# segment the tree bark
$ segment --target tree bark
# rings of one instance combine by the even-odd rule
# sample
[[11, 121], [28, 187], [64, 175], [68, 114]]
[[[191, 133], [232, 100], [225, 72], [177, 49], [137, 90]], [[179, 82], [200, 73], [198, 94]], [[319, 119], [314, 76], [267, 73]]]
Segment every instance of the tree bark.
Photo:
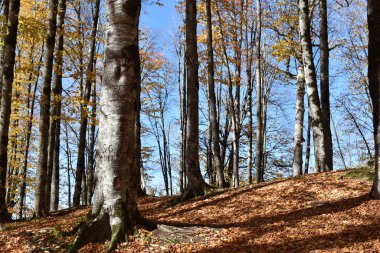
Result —
[[[181, 172], [181, 193], [184, 193], [184, 191], [186, 187], [186, 179], [187, 181], [186, 174], [186, 153], [187, 155], [186, 148], [187, 144], [186, 146], [187, 135], [186, 131], [187, 127], [187, 113], [188, 109], [187, 100], [187, 70], [186, 57], [186, 53], [184, 52], [183, 55], [183, 78], [181, 90], [181, 120], [182, 118], [181, 125], [181, 141], [182, 147], [181, 152], [182, 156], [181, 159], [182, 163]], [[184, 51], [187, 49], [184, 46]]]
[[303, 70], [303, 65], [298, 68], [297, 84], [296, 97], [296, 117], [295, 124], [294, 143], [294, 147], [293, 170], [293, 176], [302, 176], [302, 169], [303, 161], [302, 163], [303, 147], [303, 131], [304, 115], [305, 109], [304, 105], [305, 85], [305, 80]]
[[327, 0], [320, 0], [320, 73], [320, 85], [321, 105], [321, 109], [323, 125], [324, 134], [325, 150], [325, 162], [326, 170], [331, 171], [333, 170], [333, 150], [332, 137], [330, 123], [330, 99], [329, 76], [329, 56], [328, 33], [328, 23], [327, 4]]
[[[253, 183], [252, 166], [253, 168], [253, 119], [252, 102], [253, 84], [252, 69], [254, 53], [253, 47], [254, 47], [255, 34], [254, 29], [254, 24], [249, 29], [248, 18], [246, 20], [246, 65], [247, 87], [247, 95], [248, 125], [247, 129], [248, 145], [248, 157], [247, 161], [248, 179], [248, 183], [251, 184]], [[246, 3], [246, 11], [248, 14], [249, 3]], [[250, 36], [249, 34], [250, 31]]]
[[312, 50], [311, 36], [310, 28], [309, 9], [308, 0], [299, 0], [299, 12], [300, 34], [301, 39], [302, 55], [304, 67], [305, 81], [307, 88], [308, 99], [310, 108], [310, 115], [312, 119], [312, 124], [314, 145], [316, 165], [316, 171], [319, 172], [327, 171], [325, 163], [324, 133], [320, 101], [318, 93], [317, 84], [316, 74]]
[[2, 80], [2, 88], [0, 114], [0, 222], [6, 221], [10, 219], [7, 209], [5, 195], [6, 197], [6, 180], [7, 162], [8, 150], [7, 150], [9, 138], [9, 130], [11, 110], [11, 102], [12, 86], [14, 79], [14, 71], [16, 47], [17, 43], [18, 20], [18, 16], [20, 8], [20, 0], [10, 0], [9, 2], [8, 25], [4, 41], [3, 70], [2, 76], [0, 76]]
[[[0, 14], [1, 15], [3, 16], [2, 21], [1, 23], [0, 21], [0, 26], [2, 30], [6, 30], [6, 27], [8, 23], [9, 5], [9, 0], [3, 0], [1, 5]], [[1, 98], [2, 90], [3, 82], [2, 78], [3, 74], [3, 69], [4, 51], [5, 50], [4, 47], [3, 42], [4, 44], [4, 39], [2, 38], [0, 38], [0, 42], [2, 45], [0, 48], [0, 96]], [[1, 99], [0, 100], [0, 107], [1, 105]]]
[[256, 56], [257, 64], [256, 69], [257, 93], [256, 91], [257, 99], [257, 128], [256, 161], [256, 183], [264, 182], [263, 171], [263, 136], [262, 132], [263, 127], [262, 110], [262, 86], [261, 53], [261, 0], [257, 0], [257, 26], [256, 31], [257, 29], [256, 48]]
[[99, 136], [103, 136], [98, 140], [96, 161], [97, 167], [96, 174], [97, 182], [94, 194], [94, 201], [92, 210], [93, 218], [80, 229], [79, 234], [71, 250], [73, 252], [87, 242], [92, 241], [110, 240], [109, 250], [115, 249], [118, 243], [128, 240], [128, 236], [133, 234], [136, 229], [136, 221], [138, 213], [137, 202], [136, 182], [138, 173], [135, 164], [136, 135], [135, 134], [138, 91], [140, 80], [140, 64], [138, 40], [139, 20], [141, 5], [141, 0], [106, 0], [107, 9], [106, 38], [104, 65], [104, 72], [102, 90], [100, 101], [101, 111], [99, 115]]
[[40, 102], [39, 136], [38, 161], [36, 180], [35, 205], [35, 216], [40, 217], [45, 215], [49, 212], [49, 207], [46, 202], [46, 194], [51, 194], [46, 192], [47, 177], [48, 171], [48, 149], [50, 118], [49, 116], [50, 112], [51, 84], [52, 76], [54, 52], [57, 21], [57, 10], [58, 0], [51, 0], [49, 3], [49, 22], [48, 29], [45, 36], [45, 44], [46, 46], [44, 58], [44, 63], [42, 83], [42, 88]]
[[305, 161], [305, 165], [304, 174], [309, 174], [309, 165], [310, 159], [311, 141], [311, 126], [312, 122], [309, 110], [308, 111], [307, 131], [307, 135], [306, 148]]
[[70, 209], [72, 207], [71, 200], [71, 181], [70, 170], [72, 170], [72, 162], [70, 148], [69, 143], [68, 126], [67, 128], [68, 124], [67, 122], [64, 126], [65, 126], [65, 147], [66, 148], [65, 150], [67, 158], [67, 174], [68, 192], [68, 205]]
[[55, 63], [55, 74], [53, 82], [52, 94], [53, 98], [52, 100], [51, 121], [51, 125], [49, 131], [49, 151], [48, 164], [49, 168], [48, 171], [51, 171], [51, 186], [46, 193], [47, 197], [46, 204], [49, 205], [50, 211], [54, 211], [58, 210], [59, 198], [59, 162], [60, 140], [61, 109], [62, 81], [63, 61], [64, 39], [64, 23], [66, 11], [66, 0], [60, 0], [58, 8], [57, 41], [57, 45]]
[[90, 138], [89, 150], [88, 159], [88, 188], [87, 186], [88, 192], [88, 204], [92, 205], [92, 199], [94, 191], [95, 185], [95, 177], [94, 179], [95, 171], [95, 161], [94, 157], [95, 153], [95, 142], [96, 120], [97, 103], [96, 96], [96, 82], [94, 82], [92, 97], [92, 108], [91, 117]]
[[212, 19], [211, 4], [211, 0], [206, 0], [207, 34], [207, 56], [208, 78], [208, 82], [209, 96], [208, 100], [209, 100], [211, 130], [213, 146], [213, 158], [215, 166], [216, 173], [218, 185], [221, 189], [225, 187], [225, 181], [223, 171], [223, 165], [221, 161], [220, 150], [219, 141], [220, 143], [219, 132], [219, 122], [217, 121], [216, 100], [215, 91], [214, 68], [214, 61], [212, 29]]
[[372, 99], [373, 109], [373, 123], [374, 127], [375, 147], [375, 175], [371, 192], [371, 196], [379, 200], [380, 196], [380, 168], [379, 170], [380, 162], [379, 150], [380, 144], [380, 133], [379, 129], [380, 109], [379, 107], [380, 103], [380, 93], [379, 95], [380, 89], [379, 90], [380, 82], [380, 36], [379, 38], [380, 30], [380, 2], [376, 0], [368, 0], [368, 24], [369, 34], [368, 57], [368, 61], [369, 65], [368, 70], [370, 93]]
[[76, 175], [74, 195], [73, 206], [79, 206], [80, 202], [80, 197], [82, 190], [82, 177], [85, 176], [85, 156], [86, 136], [88, 117], [87, 109], [91, 94], [91, 86], [94, 81], [93, 73], [94, 67], [94, 62], [96, 46], [96, 40], [97, 28], [99, 16], [100, 0], [96, 0], [93, 19], [91, 35], [91, 44], [89, 56], [89, 61], [87, 66], [86, 75], [85, 90], [83, 99], [83, 103], [81, 105], [81, 113], [80, 128], [78, 148], [78, 154]]
[[207, 191], [208, 186], [204, 181], [200, 170], [199, 159], [199, 111], [198, 107], [199, 105], [199, 91], [198, 68], [197, 36], [197, 11], [196, 0], [186, 0], [186, 47], [187, 69], [187, 101], [188, 109], [187, 114], [186, 157], [185, 163], [186, 171], [186, 175], [188, 180], [186, 190], [182, 197], [183, 199], [191, 197], [204, 195]]

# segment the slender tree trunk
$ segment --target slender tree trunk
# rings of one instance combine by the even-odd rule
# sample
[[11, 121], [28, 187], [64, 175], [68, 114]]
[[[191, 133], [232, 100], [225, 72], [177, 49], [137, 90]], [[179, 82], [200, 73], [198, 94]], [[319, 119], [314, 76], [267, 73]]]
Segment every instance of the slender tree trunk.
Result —
[[262, 131], [263, 127], [262, 112], [262, 75], [261, 64], [262, 66], [261, 59], [261, 0], [257, 0], [257, 26], [256, 31], [257, 29], [256, 48], [256, 55], [257, 65], [256, 70], [257, 92], [256, 91], [257, 99], [257, 128], [256, 161], [256, 183], [264, 182], [263, 173], [263, 167], [262, 169], [263, 161], [263, 138]]
[[332, 118], [332, 123], [335, 135], [337, 141], [338, 151], [339, 149], [339, 154], [340, 156], [345, 169], [347, 169], [347, 168], [343, 152], [341, 148], [339, 137], [337, 131], [336, 126], [333, 119]]
[[[0, 26], [2, 30], [2, 31], [7, 29], [8, 22], [9, 6], [9, 0], [3, 0], [1, 5], [0, 8], [0, 15], [4, 16], [3, 17], [1, 22], [0, 20]], [[2, 46], [0, 46], [0, 96], [1, 98], [2, 90], [3, 82], [2, 78], [3, 74], [4, 54], [4, 40], [2, 36], [0, 39], [0, 42]], [[0, 100], [0, 107], [1, 105], [1, 99]]]
[[6, 180], [7, 162], [8, 150], [7, 150], [9, 138], [8, 139], [11, 110], [11, 102], [12, 86], [14, 79], [14, 71], [16, 47], [17, 43], [18, 20], [18, 16], [20, 8], [20, 0], [10, 0], [9, 3], [8, 26], [4, 39], [4, 51], [2, 67], [3, 71], [1, 78], [2, 80], [2, 88], [0, 114], [0, 222], [7, 221], [10, 217], [7, 210], [5, 197], [6, 193]]
[[[266, 149], [267, 141], [267, 130], [266, 132], [267, 126], [267, 113], [269, 96], [270, 92], [268, 86], [265, 92], [263, 92], [263, 96], [262, 115], [262, 134], [263, 142], [262, 146], [263, 152], [262, 157], [262, 166], [261, 171], [262, 169], [262, 181], [264, 181], [264, 175], [266, 168], [267, 164], [267, 160], [268, 156]], [[262, 87], [264, 87], [264, 81], [262, 77]]]
[[96, 0], [94, 11], [94, 15], [93, 19], [91, 37], [91, 44], [89, 57], [89, 61], [87, 66], [86, 75], [84, 98], [83, 104], [81, 106], [81, 113], [80, 128], [78, 150], [78, 154], [76, 176], [74, 195], [73, 206], [78, 206], [80, 203], [80, 197], [82, 190], [82, 177], [85, 177], [85, 154], [86, 138], [86, 134], [88, 119], [87, 109], [91, 94], [91, 86], [94, 81], [93, 73], [94, 67], [94, 62], [96, 46], [96, 40], [97, 28], [99, 16], [100, 0]]
[[185, 80], [186, 80], [185, 73], [186, 72], [184, 52], [182, 44], [180, 44], [177, 54], [178, 56], [178, 91], [179, 95], [180, 119], [180, 132], [181, 136], [180, 141], [180, 170], [179, 175], [180, 191], [181, 195], [184, 191], [184, 182], [183, 177], [184, 179], [185, 163], [184, 159], [185, 149], [185, 128], [186, 130], [185, 123], [185, 117], [186, 119], [185, 112], [186, 109], [185, 104], [186, 93]]
[[50, 117], [49, 118], [50, 110], [51, 84], [53, 65], [53, 61], [55, 42], [57, 19], [57, 10], [58, 0], [51, 0], [49, 3], [49, 23], [47, 32], [45, 36], [45, 41], [46, 48], [44, 58], [44, 63], [42, 83], [42, 87], [40, 103], [39, 137], [38, 162], [36, 178], [35, 208], [35, 216], [40, 217], [45, 215], [49, 212], [49, 207], [46, 202], [46, 189], [48, 169], [48, 148]]
[[343, 106], [352, 120], [359, 133], [363, 140], [365, 144], [367, 151], [367, 153], [370, 159], [372, 159], [372, 155], [371, 150], [369, 146], [368, 142], [360, 126], [355, 117], [344, 103], [342, 103]]
[[309, 174], [309, 164], [310, 160], [311, 142], [311, 130], [312, 120], [311, 118], [309, 108], [308, 110], [308, 114], [307, 131], [307, 137], [306, 146], [305, 163], [305, 167], [304, 174]]
[[324, 133], [325, 151], [325, 169], [329, 171], [333, 171], [333, 150], [332, 137], [330, 123], [330, 99], [329, 76], [329, 57], [328, 34], [328, 25], [327, 4], [327, 0], [320, 0], [320, 69], [321, 73], [320, 80], [321, 107], [323, 126]]
[[[186, 170], [185, 166], [186, 148], [186, 132], [187, 126], [186, 122], [187, 116], [187, 101], [186, 97], [187, 91], [187, 69], [185, 56], [185, 52], [183, 52], [183, 64], [182, 75], [183, 73], [182, 84], [180, 88], [179, 87], [180, 97], [180, 106], [181, 124], [180, 128], [181, 132], [181, 160], [180, 181], [180, 191], [182, 195], [184, 192], [186, 180], [185, 179], [186, 175], [185, 170]], [[185, 51], [185, 47], [184, 50], [182, 51]]]
[[380, 111], [379, 104], [380, 106], [380, 93], [379, 95], [380, 89], [379, 90], [380, 82], [380, 36], [379, 38], [380, 30], [380, 2], [376, 0], [368, 0], [368, 18], [369, 38], [368, 57], [369, 65], [368, 72], [370, 93], [372, 99], [373, 109], [374, 137], [375, 137], [375, 175], [371, 192], [371, 195], [375, 198], [380, 199], [380, 168], [379, 170], [380, 162], [379, 150], [380, 144], [380, 131], [379, 127]]
[[302, 167], [303, 161], [302, 163], [303, 149], [303, 131], [304, 115], [305, 109], [304, 105], [305, 85], [305, 80], [303, 72], [303, 65], [298, 70], [297, 82], [296, 99], [296, 117], [295, 124], [294, 143], [294, 147], [293, 170], [293, 176], [298, 176], [302, 175]]
[[[246, 51], [246, 64], [247, 86], [247, 96], [248, 118], [247, 136], [248, 138], [248, 157], [247, 161], [248, 179], [248, 183], [251, 184], [253, 183], [252, 167], [253, 165], [253, 124], [252, 101], [253, 81], [252, 74], [253, 52], [254, 41], [254, 37], [253, 24], [250, 30], [248, 23], [248, 18], [246, 21], [246, 42], [247, 46]], [[249, 5], [247, 2], [246, 7], [246, 12], [248, 12]], [[250, 37], [249, 34], [249, 29], [250, 31]]]
[[[25, 203], [26, 191], [26, 184], [28, 164], [30, 147], [31, 137], [33, 125], [34, 111], [35, 107], [36, 95], [37, 88], [40, 75], [39, 75], [42, 62], [43, 58], [42, 57], [44, 49], [43, 45], [41, 55], [39, 61], [37, 71], [37, 75], [33, 90], [32, 92], [31, 87], [31, 83], [28, 91], [28, 100], [27, 104], [28, 112], [28, 120], [25, 141], [25, 149], [23, 161], [24, 161], [22, 175], [20, 193], [20, 205], [19, 214], [20, 220], [23, 215], [23, 211]], [[32, 97], [30, 100], [30, 95]]]
[[71, 200], [71, 178], [70, 171], [72, 168], [71, 154], [70, 149], [69, 143], [68, 126], [67, 128], [68, 124], [69, 123], [64, 124], [65, 128], [65, 141], [66, 151], [65, 149], [67, 160], [67, 174], [68, 192], [68, 205], [70, 209], [72, 207]]
[[215, 91], [214, 68], [214, 55], [213, 50], [212, 23], [211, 0], [206, 0], [207, 24], [207, 59], [208, 71], [208, 82], [209, 96], [210, 118], [213, 147], [213, 160], [214, 160], [217, 179], [218, 185], [221, 189], [225, 187], [225, 181], [223, 171], [223, 165], [221, 161], [220, 148], [219, 144], [220, 140], [219, 135], [219, 122], [217, 121], [216, 100]]
[[167, 152], [168, 169], [169, 179], [170, 196], [173, 196], [173, 183], [172, 172], [171, 161], [170, 144], [170, 125], [167, 134], [168, 149]]
[[312, 119], [312, 123], [314, 146], [316, 157], [315, 156], [316, 164], [316, 168], [317, 172], [322, 172], [327, 170], [325, 163], [324, 133], [323, 126], [322, 115], [319, 96], [318, 94], [316, 74], [312, 50], [312, 45], [311, 41], [310, 28], [309, 9], [308, 0], [299, 0], [299, 15], [300, 31], [302, 51], [303, 62], [304, 66], [305, 82], [307, 87], [307, 91], [310, 110], [310, 114]]
[[187, 185], [187, 189], [183, 195], [183, 199], [191, 197], [204, 195], [207, 191], [208, 186], [204, 181], [200, 170], [199, 159], [199, 111], [198, 107], [199, 105], [199, 91], [198, 68], [197, 37], [197, 9], [196, 0], [186, 0], [186, 41], [187, 75], [187, 80], [188, 84], [187, 89], [187, 98], [188, 102], [187, 121], [186, 152], [186, 158], [185, 162], [186, 170], [186, 175], [188, 180]]
[[[8, 150], [10, 147], [11, 153], [10, 151], [11, 156], [8, 160], [8, 169], [10, 172], [7, 177], [8, 183], [8, 188], [6, 200], [7, 200], [7, 206], [9, 209], [13, 209], [16, 203], [15, 197], [16, 195], [16, 191], [19, 179], [18, 175], [20, 171], [16, 164], [18, 164], [19, 156], [20, 158], [19, 151], [19, 144], [18, 146], [19, 139], [17, 133], [19, 126], [19, 105], [13, 103], [13, 107], [11, 110], [12, 114], [17, 117], [13, 120], [11, 129], [13, 133], [10, 137], [12, 141], [8, 145]], [[19, 85], [14, 83], [15, 87], [12, 91], [12, 101], [19, 101], [20, 97], [20, 94], [17, 89]]]
[[46, 192], [47, 196], [46, 203], [50, 207], [50, 211], [54, 211], [58, 210], [59, 194], [59, 162], [60, 140], [61, 106], [62, 82], [64, 39], [64, 22], [66, 11], [66, 0], [60, 0], [58, 9], [57, 40], [57, 44], [55, 64], [55, 75], [53, 81], [52, 96], [51, 125], [49, 131], [49, 151], [48, 164], [49, 168], [48, 171], [51, 171], [51, 183], [50, 190], [48, 187]]
[[[139, 18], [141, 6], [141, 1], [119, 0], [113, 1], [107, 0], [107, 7], [106, 40], [104, 62], [104, 72], [102, 90], [100, 101], [102, 112], [99, 116], [99, 138], [97, 146], [96, 174], [97, 182], [94, 194], [94, 202], [92, 211], [93, 217], [81, 230], [71, 250], [73, 252], [85, 243], [91, 241], [110, 240], [110, 250], [115, 249], [118, 243], [128, 240], [128, 236], [133, 234], [136, 229], [136, 221], [138, 213], [136, 183], [138, 173], [135, 164], [135, 158], [136, 138], [135, 134], [138, 92], [140, 80], [140, 62], [138, 41], [139, 27]], [[94, 234], [93, 231], [102, 231]]]
[[[92, 199], [94, 191], [95, 185], [95, 181], [94, 177], [95, 173], [95, 161], [94, 157], [95, 153], [95, 142], [96, 120], [97, 103], [96, 98], [96, 82], [94, 82], [93, 88], [92, 109], [91, 118], [90, 137], [90, 141], [88, 159], [88, 204], [92, 205]], [[141, 154], [141, 149], [140, 152]]]

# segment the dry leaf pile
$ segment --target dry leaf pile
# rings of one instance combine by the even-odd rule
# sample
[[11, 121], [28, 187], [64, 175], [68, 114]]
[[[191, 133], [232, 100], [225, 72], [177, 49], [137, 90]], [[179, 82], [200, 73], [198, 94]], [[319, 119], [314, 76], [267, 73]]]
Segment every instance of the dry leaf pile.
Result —
[[[140, 200], [139, 207], [144, 216], [159, 223], [158, 230], [152, 232], [141, 230], [129, 243], [120, 245], [117, 252], [193, 252], [201, 253], [212, 252], [230, 253], [237, 252], [380, 252], [380, 201], [370, 199], [368, 193], [372, 184], [365, 180], [345, 177], [345, 172], [332, 172], [285, 180], [270, 182], [216, 193], [212, 196], [200, 198], [175, 205], [171, 205], [173, 198], [168, 197], [158, 198], [148, 197]], [[64, 252], [72, 237], [60, 238], [58, 230], [70, 230], [88, 210], [82, 209], [63, 216], [55, 216], [31, 222], [8, 224], [0, 234], [0, 250], [7, 252]], [[100, 252], [106, 249], [103, 244], [89, 244], [80, 252]]]

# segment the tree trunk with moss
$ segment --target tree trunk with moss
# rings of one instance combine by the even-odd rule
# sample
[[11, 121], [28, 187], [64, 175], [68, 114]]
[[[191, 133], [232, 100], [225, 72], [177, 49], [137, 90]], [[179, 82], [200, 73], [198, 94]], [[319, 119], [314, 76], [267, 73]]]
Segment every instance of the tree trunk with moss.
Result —
[[97, 183], [95, 188], [92, 212], [92, 218], [81, 228], [73, 246], [72, 251], [76, 250], [85, 243], [93, 241], [101, 241], [110, 240], [109, 249], [115, 249], [118, 243], [127, 241], [129, 236], [136, 231], [136, 220], [138, 216], [136, 185], [138, 172], [135, 163], [136, 136], [135, 132], [136, 120], [136, 113], [138, 109], [138, 88], [140, 84], [140, 64], [138, 40], [139, 19], [141, 4], [141, 0], [107, 0], [106, 4], [107, 8], [106, 38], [103, 82], [100, 100], [99, 121], [99, 139], [97, 144], [96, 165], [96, 173]]
[[375, 198], [380, 199], [380, 169], [379, 171], [380, 161], [379, 153], [380, 139], [379, 123], [380, 115], [380, 101], [379, 103], [380, 96], [379, 91], [380, 93], [379, 85], [380, 87], [380, 36], [379, 38], [380, 30], [380, 2], [377, 0], [368, 0], [368, 17], [369, 39], [369, 45], [368, 49], [369, 63], [368, 73], [370, 93], [372, 101], [373, 109], [373, 123], [374, 127], [375, 147], [375, 175], [371, 192], [371, 195]]

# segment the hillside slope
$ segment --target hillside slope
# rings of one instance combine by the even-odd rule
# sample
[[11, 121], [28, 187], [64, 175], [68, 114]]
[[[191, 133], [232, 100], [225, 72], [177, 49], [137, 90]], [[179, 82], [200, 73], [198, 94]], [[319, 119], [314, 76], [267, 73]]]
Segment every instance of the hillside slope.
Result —
[[[159, 229], [153, 232], [140, 231], [129, 246], [120, 245], [118, 252], [249, 252], [380, 252], [380, 201], [370, 199], [368, 195], [371, 185], [368, 180], [357, 178], [347, 177], [347, 170], [265, 183], [233, 190], [219, 192], [214, 195], [171, 206], [171, 197], [158, 198], [148, 197], [140, 200], [140, 209], [143, 215], [160, 223]], [[0, 234], [0, 251], [9, 252], [65, 252], [69, 242], [73, 240], [73, 236], [63, 236], [61, 231], [67, 231], [76, 224], [88, 209], [81, 209], [68, 213], [30, 222], [8, 224]], [[89, 244], [80, 252], [100, 252], [106, 249], [103, 244]]]

